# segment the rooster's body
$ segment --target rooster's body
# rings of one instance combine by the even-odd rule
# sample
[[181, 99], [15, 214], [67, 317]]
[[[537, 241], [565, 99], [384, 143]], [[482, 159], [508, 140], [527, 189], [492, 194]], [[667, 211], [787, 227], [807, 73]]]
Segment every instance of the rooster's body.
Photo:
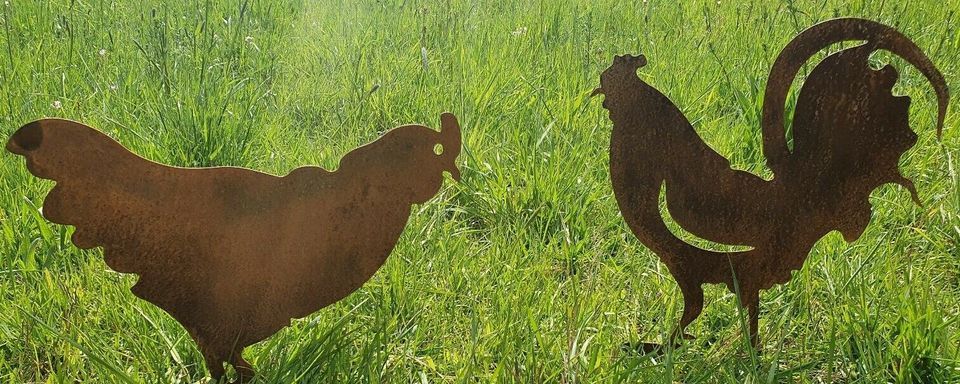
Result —
[[[891, 66], [875, 72], [867, 66], [866, 59], [876, 48], [892, 50], [916, 66], [932, 81], [940, 98], [940, 125], [946, 106], [946, 87], [940, 74], [910, 41], [884, 25], [857, 19], [838, 19], [818, 25], [802, 33], [784, 50], [771, 72], [764, 107], [764, 152], [776, 175], [771, 181], [731, 168], [728, 161], [702, 141], [686, 118], [667, 97], [637, 77], [636, 70], [646, 64], [645, 57], [621, 56], [601, 77], [601, 87], [595, 92], [605, 94], [604, 104], [614, 124], [610, 150], [610, 171], [615, 195], [624, 218], [639, 240], [661, 258], [680, 285], [685, 305], [678, 334], [701, 313], [703, 302], [702, 283], [721, 283], [741, 293], [742, 303], [749, 309], [752, 340], [756, 344], [759, 291], [789, 280], [793, 270], [800, 269], [811, 247], [828, 232], [838, 229], [848, 242], [858, 238], [870, 220], [869, 193], [886, 182], [905, 185], [917, 199], [912, 183], [899, 174], [897, 161], [917, 140], [907, 124], [909, 99], [889, 94], [898, 74]], [[787, 89], [800, 67], [814, 52], [831, 43], [854, 39], [870, 40], [871, 44], [843, 50], [825, 59], [811, 73], [801, 91], [794, 117], [794, 151], [787, 151], [783, 127], [783, 105]], [[707, 241], [751, 247], [741, 252], [715, 252], [693, 246], [676, 237], [665, 225], [658, 205], [663, 187], [668, 212], [681, 228]]]
[[[43, 215], [52, 222], [76, 226], [72, 241], [80, 248], [104, 247], [104, 259], [113, 270], [140, 275], [131, 291], [165, 310], [184, 326], [199, 345], [213, 377], [222, 376], [224, 361], [232, 364], [243, 374], [251, 368], [240, 355], [244, 347], [268, 337], [289, 323], [290, 319], [303, 317], [350, 294], [370, 278], [386, 260], [404, 229], [412, 204], [426, 202], [439, 188], [444, 170], [459, 177], [453, 161], [459, 152], [459, 128], [453, 115], [444, 114], [442, 133], [422, 126], [404, 126], [388, 132], [383, 138], [347, 154], [333, 173], [318, 167], [301, 167], [282, 178], [242, 168], [176, 168], [154, 163], [131, 153], [109, 137], [89, 127], [65, 120], [47, 119], [28, 124], [15, 133], [7, 149], [26, 158], [28, 170], [36, 176], [58, 182], [44, 202]], [[434, 155], [436, 144], [443, 144], [449, 153]]]

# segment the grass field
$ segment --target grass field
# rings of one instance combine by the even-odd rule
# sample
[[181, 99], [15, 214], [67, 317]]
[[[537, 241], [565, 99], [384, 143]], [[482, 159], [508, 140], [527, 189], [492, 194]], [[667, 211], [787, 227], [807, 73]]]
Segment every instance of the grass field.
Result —
[[[698, 337], [659, 357], [641, 357], [619, 349], [627, 341], [663, 341], [679, 317], [682, 301], [675, 283], [659, 260], [636, 240], [620, 217], [608, 178], [607, 151], [611, 125], [598, 99], [587, 97], [615, 54], [644, 52], [650, 63], [639, 74], [677, 103], [707, 142], [740, 168], [767, 176], [758, 126], [763, 88], [772, 60], [797, 31], [834, 16], [860, 16], [898, 27], [930, 56], [952, 86], [960, 80], [959, 1], [933, 1], [686, 2], [589, 0], [540, 2], [215, 0], [198, 1], [8, 0], [0, 10], [0, 124], [3, 140], [22, 124], [41, 117], [64, 116], [97, 127], [148, 159], [181, 166], [241, 165], [281, 175], [305, 163], [333, 168], [343, 154], [394, 126], [415, 121], [437, 127], [441, 111], [454, 111], [464, 128], [463, 182], [448, 181], [437, 197], [415, 209], [401, 241], [384, 267], [359, 292], [294, 324], [245, 352], [265, 382], [565, 382], [804, 382], [960, 382], [960, 142], [958, 102], [951, 104], [942, 141], [934, 137], [936, 106], [931, 87], [901, 60], [893, 60], [903, 75], [896, 89], [913, 97], [911, 123], [921, 140], [902, 160], [903, 173], [915, 181], [924, 206], [913, 205], [906, 190], [889, 185], [873, 193], [874, 218], [862, 239], [849, 245], [835, 232], [819, 242], [791, 283], [763, 292], [760, 324], [764, 354], [756, 357], [744, 340], [736, 299], [721, 286], [708, 287], [706, 311], [687, 331]], [[184, 330], [165, 313], [128, 292], [137, 277], [110, 272], [98, 251], [79, 251], [69, 241], [70, 228], [45, 222], [38, 210], [51, 184], [27, 174], [22, 159], [3, 152], [0, 165], [0, 383], [203, 382], [207, 373], [200, 355]]]

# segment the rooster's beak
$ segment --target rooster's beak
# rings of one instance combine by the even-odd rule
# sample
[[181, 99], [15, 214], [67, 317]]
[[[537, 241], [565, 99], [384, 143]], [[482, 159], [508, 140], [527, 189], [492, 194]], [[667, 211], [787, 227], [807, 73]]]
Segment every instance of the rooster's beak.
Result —
[[597, 87], [591, 92], [590, 96], [591, 98], [596, 96], [599, 95], [604, 94], [604, 89], [603, 91], [602, 87]]

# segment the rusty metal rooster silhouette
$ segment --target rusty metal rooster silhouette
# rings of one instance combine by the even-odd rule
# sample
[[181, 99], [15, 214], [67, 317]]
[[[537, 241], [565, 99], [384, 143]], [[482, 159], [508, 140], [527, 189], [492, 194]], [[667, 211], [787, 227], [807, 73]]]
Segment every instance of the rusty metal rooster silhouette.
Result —
[[[793, 270], [800, 269], [814, 243], [835, 229], [850, 243], [860, 237], [871, 218], [870, 192], [886, 183], [896, 183], [908, 189], [916, 204], [920, 203], [913, 183], [898, 172], [898, 160], [918, 139], [907, 123], [910, 98], [891, 94], [899, 73], [890, 65], [874, 71], [868, 64], [869, 55], [883, 49], [899, 56], [920, 70], [933, 86], [938, 98], [938, 138], [942, 129], [949, 94], [943, 76], [912, 41], [891, 27], [867, 20], [846, 18], [826, 21], [801, 32], [781, 52], [772, 67], [766, 86], [762, 117], [763, 152], [775, 176], [769, 181], [747, 172], [731, 169], [729, 161], [705, 144], [678, 108], [663, 94], [639, 79], [636, 70], [646, 64], [645, 56], [619, 56], [602, 74], [595, 94], [602, 94], [613, 126], [610, 148], [610, 175], [618, 205], [627, 224], [640, 241], [660, 257], [678, 283], [684, 302], [684, 311], [672, 338], [674, 343], [688, 325], [700, 315], [703, 307], [703, 283], [724, 284], [733, 292], [739, 290], [741, 303], [748, 309], [750, 342], [757, 348], [759, 291], [789, 281]], [[804, 62], [831, 44], [853, 40], [866, 42], [829, 55], [814, 68], [801, 87], [792, 123], [793, 151], [788, 149], [785, 132], [785, 103], [789, 88]], [[674, 236], [664, 223], [658, 203], [663, 186], [668, 213], [680, 227], [694, 235], [713, 242], [752, 247], [742, 252], [716, 252], [698, 248]]]
[[[232, 364], [243, 382], [253, 376], [252, 366], [240, 355], [245, 347], [268, 337], [290, 323], [291, 318], [304, 317], [347, 296], [366, 282], [382, 265], [395, 246], [407, 222], [412, 204], [426, 202], [439, 191], [445, 171], [459, 181], [459, 171], [454, 162], [461, 150], [460, 126], [453, 114], [444, 113], [439, 132], [420, 125], [401, 126], [385, 133], [380, 139], [345, 154], [335, 172], [314, 166], [298, 167], [283, 178], [243, 168], [179, 168], [162, 165], [137, 156], [106, 135], [80, 123], [56, 119], [39, 120], [23, 126], [10, 138], [6, 149], [26, 158], [27, 169], [37, 177], [57, 181], [43, 203], [43, 215], [51, 222], [76, 226], [71, 240], [82, 249], [103, 246], [105, 263], [118, 272], [139, 274], [139, 281], [130, 289], [137, 296], [160, 307], [183, 325], [198, 345], [212, 377], [219, 379], [224, 375], [224, 363]], [[434, 153], [438, 144], [443, 153]]]

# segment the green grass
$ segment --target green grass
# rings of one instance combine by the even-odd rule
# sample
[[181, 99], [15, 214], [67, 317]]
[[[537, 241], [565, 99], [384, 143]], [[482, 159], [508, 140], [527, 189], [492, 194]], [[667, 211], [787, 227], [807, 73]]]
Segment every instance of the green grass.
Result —
[[[806, 382], [960, 382], [960, 180], [958, 174], [960, 108], [954, 96], [941, 142], [934, 135], [935, 106], [931, 88], [916, 71], [895, 60], [903, 75], [897, 89], [914, 98], [911, 121], [921, 140], [901, 161], [905, 175], [915, 180], [924, 204], [916, 207], [902, 188], [885, 187], [873, 193], [874, 219], [861, 240], [849, 245], [834, 233], [820, 241], [791, 282], [762, 293], [760, 328], [765, 353], [755, 358], [744, 343], [735, 298], [722, 287], [709, 287], [704, 315], [688, 330], [698, 338], [657, 359], [620, 352], [624, 341], [662, 341], [677, 321], [683, 300], [665, 267], [633, 237], [619, 215], [607, 174], [607, 148], [611, 125], [598, 99], [587, 97], [614, 54], [644, 52], [650, 63], [639, 74], [677, 103], [707, 142], [740, 168], [765, 175], [758, 120], [765, 77], [777, 53], [795, 33], [823, 19], [858, 15], [898, 27], [932, 57], [952, 86], [960, 82], [958, 1], [753, 3], [586, 0], [566, 2], [369, 1], [163, 0], [12, 0], [0, 10], [0, 132], [5, 139], [22, 124], [48, 115], [72, 118], [99, 128], [146, 158], [182, 166], [237, 165], [280, 174], [305, 163], [333, 167], [344, 153], [394, 126], [415, 121], [437, 127], [440, 111], [456, 112], [464, 128], [463, 182], [448, 182], [437, 197], [415, 210], [403, 237], [386, 265], [361, 290], [246, 350], [265, 382]], [[69, 243], [69, 228], [45, 222], [37, 212], [51, 184], [28, 175], [21, 159], [5, 152], [0, 165], [0, 382], [198, 382], [207, 375], [202, 359], [186, 332], [168, 315], [128, 292], [136, 277], [110, 272], [98, 251], [79, 251]]]

